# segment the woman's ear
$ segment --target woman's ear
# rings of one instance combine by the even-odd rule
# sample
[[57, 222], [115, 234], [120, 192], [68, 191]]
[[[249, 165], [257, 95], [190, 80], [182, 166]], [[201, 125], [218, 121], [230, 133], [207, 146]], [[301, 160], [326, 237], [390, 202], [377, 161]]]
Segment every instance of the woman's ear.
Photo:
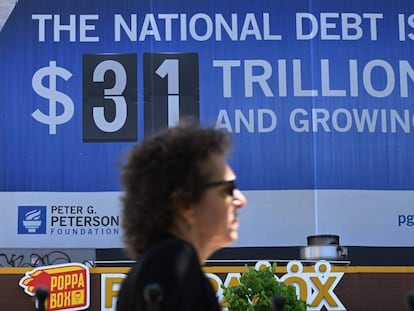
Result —
[[185, 194], [182, 190], [177, 190], [172, 194], [171, 198], [171, 202], [173, 207], [174, 213], [181, 223], [182, 221], [185, 223], [190, 226], [192, 226], [193, 221], [194, 211], [192, 205]]

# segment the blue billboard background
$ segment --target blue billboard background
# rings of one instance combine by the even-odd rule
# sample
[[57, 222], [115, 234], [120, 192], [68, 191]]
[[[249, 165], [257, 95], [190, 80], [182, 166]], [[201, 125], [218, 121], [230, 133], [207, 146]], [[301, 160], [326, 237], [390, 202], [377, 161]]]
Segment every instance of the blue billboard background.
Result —
[[[241, 189], [250, 190], [333, 189], [414, 190], [414, 172], [412, 155], [414, 151], [413, 68], [413, 21], [414, 7], [411, 1], [300, 1], [152, 1], [32, 1], [20, 0], [0, 33], [0, 140], [1, 146], [0, 191], [119, 191], [119, 164], [126, 150], [145, 136], [144, 99], [144, 53], [198, 53], [199, 97], [193, 104], [198, 105], [200, 122], [233, 132], [235, 149], [230, 160], [239, 177]], [[83, 112], [86, 90], [83, 56], [87, 54], [131, 54], [136, 56], [136, 69], [124, 67], [127, 80], [136, 79], [136, 101], [118, 93], [108, 95], [125, 98], [128, 107], [136, 106], [135, 124], [129, 124], [131, 131], [136, 131], [138, 140], [84, 141], [86, 127]], [[153, 96], [175, 96], [184, 102], [185, 94], [167, 92]], [[181, 76], [193, 73], [194, 67], [180, 68]], [[112, 101], [96, 91], [96, 102]], [[42, 123], [32, 115], [37, 110], [45, 116]], [[109, 103], [106, 118], [110, 119], [116, 116]]]

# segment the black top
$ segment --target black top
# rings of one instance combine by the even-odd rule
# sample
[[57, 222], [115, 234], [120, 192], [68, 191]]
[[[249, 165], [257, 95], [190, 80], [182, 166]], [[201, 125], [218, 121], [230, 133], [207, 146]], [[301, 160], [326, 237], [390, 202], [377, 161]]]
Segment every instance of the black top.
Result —
[[[172, 236], [168, 236], [152, 246], [144, 252], [129, 272], [121, 287], [118, 299], [117, 307], [117, 311], [149, 311], [153, 310], [166, 311], [221, 311], [215, 293], [209, 281], [204, 274], [200, 266], [198, 257], [196, 252], [192, 245], [184, 241]], [[148, 303], [144, 297], [149, 291], [155, 301], [160, 300], [159, 303]], [[159, 296], [157, 288], [161, 291]]]

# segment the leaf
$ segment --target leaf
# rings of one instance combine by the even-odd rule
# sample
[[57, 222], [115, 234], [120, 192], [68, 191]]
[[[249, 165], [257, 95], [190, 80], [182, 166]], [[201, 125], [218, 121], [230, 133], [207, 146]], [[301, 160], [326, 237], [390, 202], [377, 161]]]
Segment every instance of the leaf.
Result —
[[285, 298], [286, 303], [285, 308], [286, 311], [306, 311], [308, 304], [304, 301], [298, 299], [294, 285], [287, 285], [277, 280], [275, 276], [276, 270], [276, 263], [271, 266], [258, 270], [245, 266], [247, 271], [240, 277], [240, 283], [241, 284], [229, 287], [222, 285], [224, 301], [227, 305], [229, 311], [269, 311], [270, 309], [272, 297], [277, 294]]

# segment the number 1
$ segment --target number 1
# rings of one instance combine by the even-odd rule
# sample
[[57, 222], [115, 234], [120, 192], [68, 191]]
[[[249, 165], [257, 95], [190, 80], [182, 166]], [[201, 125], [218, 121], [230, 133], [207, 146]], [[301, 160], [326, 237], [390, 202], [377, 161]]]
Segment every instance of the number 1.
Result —
[[179, 63], [178, 59], [165, 59], [155, 72], [162, 78], [168, 77], [168, 91], [167, 89], [168, 97], [168, 127], [173, 126], [179, 122]]

